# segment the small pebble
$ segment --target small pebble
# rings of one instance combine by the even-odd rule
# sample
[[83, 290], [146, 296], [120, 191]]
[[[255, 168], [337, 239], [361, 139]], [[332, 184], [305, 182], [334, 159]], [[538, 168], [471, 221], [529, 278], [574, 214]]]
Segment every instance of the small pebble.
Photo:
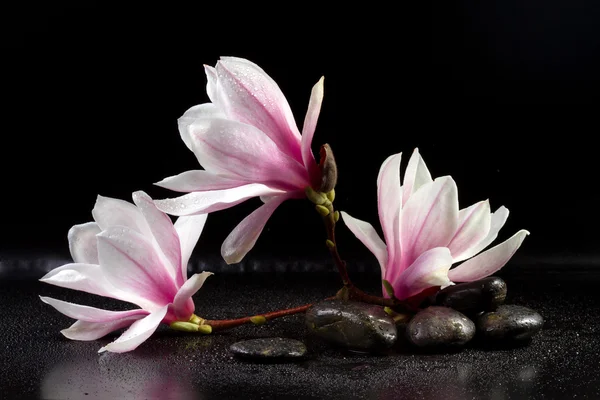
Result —
[[526, 341], [540, 331], [543, 325], [543, 317], [536, 311], [523, 306], [513, 305], [501, 305], [496, 311], [485, 313], [478, 317], [476, 321], [477, 330], [485, 340], [498, 341]]
[[286, 359], [301, 358], [306, 354], [307, 350], [306, 346], [301, 341], [285, 338], [276, 337], [272, 338], [263, 338], [246, 340], [234, 343], [229, 348], [234, 354], [242, 357], [258, 359]]
[[365, 351], [380, 351], [391, 347], [397, 339], [397, 330], [394, 320], [379, 306], [355, 302], [337, 300], [318, 302], [308, 309], [305, 315], [305, 320], [308, 330], [315, 335], [330, 343], [354, 350]]
[[406, 335], [409, 341], [416, 346], [424, 348], [451, 347], [462, 346], [474, 337], [476, 331], [474, 323], [463, 314], [451, 308], [438, 306], [431, 306], [417, 313], [410, 321], [407, 326]]
[[492, 276], [476, 281], [458, 284], [449, 286], [439, 291], [435, 297], [435, 304], [438, 305], [452, 308], [463, 313], [475, 313], [483, 311], [493, 311], [505, 301], [507, 293], [507, 285], [501, 278]]

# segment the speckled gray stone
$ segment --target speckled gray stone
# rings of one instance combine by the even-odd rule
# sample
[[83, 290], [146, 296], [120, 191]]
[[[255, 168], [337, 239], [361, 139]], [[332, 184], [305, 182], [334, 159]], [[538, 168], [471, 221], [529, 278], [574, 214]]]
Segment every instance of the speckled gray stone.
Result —
[[431, 306], [417, 313], [409, 322], [406, 329], [406, 335], [409, 341], [416, 346], [425, 348], [440, 347], [453, 347], [462, 346], [474, 337], [476, 331], [474, 322], [461, 313], [451, 308], [438, 306]]
[[277, 337], [272, 338], [263, 338], [246, 340], [234, 343], [229, 348], [235, 355], [247, 358], [266, 359], [280, 359], [301, 358], [306, 354], [307, 348], [302, 342], [292, 339]]
[[326, 341], [352, 350], [369, 351], [377, 351], [384, 350], [392, 346], [397, 338], [397, 330], [394, 321], [381, 307], [357, 302], [349, 302], [337, 300], [318, 302], [306, 311], [305, 321], [309, 331]]
[[477, 281], [457, 284], [449, 286], [438, 292], [435, 298], [435, 304], [438, 305], [452, 308], [463, 313], [475, 313], [483, 311], [493, 311], [504, 302], [507, 294], [507, 286], [504, 280], [498, 277], [491, 276]]
[[482, 337], [486, 340], [493, 341], [524, 341], [529, 339], [541, 330], [544, 321], [542, 316], [536, 311], [526, 307], [517, 305], [501, 305], [496, 311], [485, 313], [478, 317], [476, 321], [477, 330]]

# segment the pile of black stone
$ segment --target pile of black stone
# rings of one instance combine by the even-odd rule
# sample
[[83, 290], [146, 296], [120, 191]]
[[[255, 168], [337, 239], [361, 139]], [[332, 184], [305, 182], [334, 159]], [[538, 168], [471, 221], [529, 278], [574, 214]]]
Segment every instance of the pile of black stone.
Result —
[[[424, 300], [417, 313], [405, 314], [397, 313], [377, 305], [339, 300], [326, 300], [315, 304], [306, 311], [305, 320], [308, 331], [313, 335], [331, 344], [350, 350], [364, 352], [384, 352], [394, 347], [418, 351], [454, 351], [472, 341], [484, 346], [526, 345], [542, 327], [544, 318], [537, 312], [524, 306], [504, 304], [508, 288], [505, 281], [498, 277], [489, 277], [481, 280], [449, 286]], [[238, 342], [231, 346], [231, 351], [239, 356], [257, 359], [289, 358], [302, 358], [308, 351], [301, 341], [283, 338], [264, 338]]]
[[335, 300], [319, 302], [306, 311], [306, 324], [310, 332], [326, 341], [349, 349], [363, 351], [379, 351], [388, 349], [401, 339], [406, 339], [407, 345], [417, 349], [439, 351], [456, 349], [475, 339], [484, 346], [525, 344], [542, 328], [543, 318], [539, 313], [529, 308], [517, 305], [505, 305], [507, 290], [506, 282], [498, 277], [489, 277], [481, 280], [449, 286], [425, 300], [420, 311], [413, 315], [387, 312], [381, 307], [362, 303]]

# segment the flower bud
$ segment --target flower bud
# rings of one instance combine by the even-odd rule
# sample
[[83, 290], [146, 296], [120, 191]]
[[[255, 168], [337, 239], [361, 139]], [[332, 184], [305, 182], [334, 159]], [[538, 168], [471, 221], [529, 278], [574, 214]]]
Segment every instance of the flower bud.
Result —
[[329, 144], [325, 144], [321, 146], [320, 153], [320, 159], [319, 166], [321, 173], [321, 184], [319, 190], [321, 192], [328, 193], [332, 191], [335, 187], [337, 182], [337, 167], [333, 153]]

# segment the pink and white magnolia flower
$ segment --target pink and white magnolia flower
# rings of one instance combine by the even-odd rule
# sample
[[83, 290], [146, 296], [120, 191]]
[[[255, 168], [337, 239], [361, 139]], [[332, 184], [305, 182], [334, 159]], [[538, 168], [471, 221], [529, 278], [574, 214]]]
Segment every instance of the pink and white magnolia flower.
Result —
[[323, 97], [323, 77], [313, 87], [301, 135], [298, 129], [289, 105], [278, 85], [257, 65], [245, 59], [230, 57], [221, 57], [215, 67], [205, 66], [207, 81], [207, 92], [210, 102], [195, 106], [186, 111], [178, 121], [180, 135], [186, 145], [196, 156], [204, 170], [192, 170], [161, 180], [156, 185], [175, 191], [189, 193], [180, 197], [154, 201], [160, 210], [178, 216], [212, 212], [232, 207], [250, 198], [259, 196], [265, 203], [249, 215], [231, 232], [222, 245], [221, 253], [227, 263], [238, 263], [254, 245], [268, 219], [279, 205], [287, 199], [303, 197], [305, 188], [309, 186], [319, 188], [320, 171], [311, 149], [311, 145]]
[[[348, 213], [342, 212], [344, 222], [355, 235], [376, 257], [381, 267], [382, 280], [386, 280], [392, 285], [396, 298], [405, 299], [431, 287], [451, 285], [455, 282], [466, 282], [481, 279], [499, 270], [509, 261], [529, 232], [521, 229], [509, 239], [481, 253], [480, 252], [493, 242], [507, 219], [509, 211], [503, 206], [491, 213], [488, 199], [459, 210], [456, 182], [449, 176], [439, 177], [434, 180], [416, 148], [408, 162], [402, 186], [400, 176], [401, 153], [390, 156], [381, 166], [377, 182], [378, 192], [378, 210], [385, 241], [381, 239], [371, 224], [352, 217]], [[451, 270], [451, 265], [461, 261], [465, 261]]]
[[205, 223], [207, 215], [200, 215], [180, 218], [173, 224], [169, 216], [158, 210], [151, 199], [146, 193], [139, 191], [132, 194], [135, 205], [125, 201], [99, 196], [92, 212], [95, 222], [72, 226], [68, 234], [69, 247], [74, 262], [58, 267], [41, 278], [42, 282], [112, 298], [135, 304], [141, 308], [124, 311], [110, 311], [67, 302], [47, 297], [41, 297], [42, 301], [52, 306], [62, 313], [77, 320], [73, 325], [60, 332], [69, 339], [86, 341], [100, 338], [111, 332], [126, 327], [130, 327], [117, 339], [98, 351], [124, 352], [133, 350], [153, 334], [161, 322], [168, 324], [177, 321], [189, 321], [195, 309], [192, 297], [202, 286], [210, 272], [198, 273], [187, 279], [187, 264]]

